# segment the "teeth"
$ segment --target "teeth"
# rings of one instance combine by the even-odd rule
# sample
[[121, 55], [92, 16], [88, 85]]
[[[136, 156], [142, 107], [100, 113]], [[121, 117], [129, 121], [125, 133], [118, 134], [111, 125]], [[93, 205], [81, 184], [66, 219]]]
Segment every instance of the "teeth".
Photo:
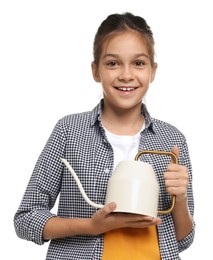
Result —
[[124, 91], [131, 91], [135, 89], [133, 88], [118, 88], [119, 90]]

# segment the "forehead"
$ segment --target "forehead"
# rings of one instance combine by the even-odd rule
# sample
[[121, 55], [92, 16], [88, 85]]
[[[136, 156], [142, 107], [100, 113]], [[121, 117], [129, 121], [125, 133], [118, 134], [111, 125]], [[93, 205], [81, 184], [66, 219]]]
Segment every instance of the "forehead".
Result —
[[123, 32], [120, 32], [112, 35], [106, 39], [102, 46], [102, 52], [101, 56], [102, 56], [109, 52], [109, 53], [113, 52], [118, 53], [123, 53], [140, 52], [144, 52], [148, 54], [148, 46], [147, 41], [146, 41], [144, 36], [140, 33], [135, 31], [127, 31]]

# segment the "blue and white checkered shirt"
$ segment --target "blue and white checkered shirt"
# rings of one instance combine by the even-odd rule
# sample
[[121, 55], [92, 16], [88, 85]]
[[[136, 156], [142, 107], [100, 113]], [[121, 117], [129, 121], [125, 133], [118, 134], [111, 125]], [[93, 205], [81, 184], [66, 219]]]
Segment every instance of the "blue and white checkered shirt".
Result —
[[[15, 215], [14, 220], [15, 229], [19, 237], [43, 245], [42, 232], [45, 224], [48, 219], [54, 216], [51, 211], [59, 195], [58, 216], [66, 218], [88, 218], [92, 216], [97, 209], [92, 207], [85, 202], [73, 178], [59, 158], [66, 158], [72, 166], [77, 174], [89, 198], [95, 203], [104, 204], [108, 180], [113, 170], [113, 151], [112, 147], [108, 141], [101, 123], [101, 115], [103, 100], [91, 111], [70, 115], [64, 117], [58, 121], [39, 158], [35, 166], [34, 170], [23, 198], [18, 210]], [[186, 140], [183, 134], [173, 126], [169, 124], [159, 120], [151, 118], [144, 104], [142, 106], [142, 113], [145, 118], [145, 128], [141, 133], [141, 137], [139, 150], [156, 150], [171, 151], [172, 147], [177, 145], [180, 151], [179, 160], [179, 164], [187, 166], [189, 174], [188, 197], [188, 205], [192, 217], [194, 213], [194, 205], [192, 185], [192, 169]], [[90, 235], [82, 235], [59, 239], [51, 240], [48, 250], [46, 260], [72, 259], [73, 260], [100, 260], [102, 255], [103, 245], [103, 235], [94, 236]], [[161, 258], [163, 260], [173, 260], [180, 259], [179, 253], [189, 247], [193, 242], [195, 231], [195, 225], [193, 222], [193, 228], [189, 235], [180, 241], [176, 241], [175, 229], [171, 213], [166, 215], [160, 215], [163, 224], [157, 225]], [[166, 192], [164, 182], [163, 175], [171, 159], [167, 156], [144, 154], [141, 159], [153, 165], [160, 187], [159, 210], [168, 209], [171, 204], [171, 197]]]

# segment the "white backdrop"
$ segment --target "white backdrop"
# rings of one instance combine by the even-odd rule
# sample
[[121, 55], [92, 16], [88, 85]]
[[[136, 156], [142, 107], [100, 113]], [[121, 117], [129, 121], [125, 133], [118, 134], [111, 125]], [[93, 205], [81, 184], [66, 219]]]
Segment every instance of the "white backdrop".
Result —
[[212, 101], [210, 91], [213, 84], [212, 76], [213, 44], [212, 30], [213, 18], [210, 5], [212, 1], [202, 0], [180, 0], [176, 1], [166, 0], [133, 0], [129, 1], [117, 0], [69, 1], [21, 0], [17, 1], [4, 0], [0, 2], [0, 105], [1, 132], [0, 137], [1, 161], [1, 187], [0, 191], [1, 205], [1, 231], [0, 242], [1, 248], [0, 255], [7, 259], [44, 259], [48, 244], [41, 246], [20, 239], [16, 236], [13, 225], [13, 217], [17, 209], [37, 159], [56, 122], [63, 116], [68, 114], [92, 109], [99, 100], [101, 93], [100, 85], [93, 81], [90, 66], [92, 59], [92, 46], [94, 35], [100, 23], [109, 13], [129, 11], [144, 17], [153, 30], [156, 44], [157, 61], [159, 65], [155, 81], [151, 86], [146, 98], [148, 108], [152, 116], [171, 123], [178, 127], [185, 135], [188, 141], [194, 173], [195, 217], [197, 225], [195, 241], [193, 245], [181, 255], [183, 259], [213, 259], [211, 247], [212, 243], [211, 239], [213, 231], [211, 217], [211, 165], [212, 158], [210, 152], [212, 147], [211, 122]]

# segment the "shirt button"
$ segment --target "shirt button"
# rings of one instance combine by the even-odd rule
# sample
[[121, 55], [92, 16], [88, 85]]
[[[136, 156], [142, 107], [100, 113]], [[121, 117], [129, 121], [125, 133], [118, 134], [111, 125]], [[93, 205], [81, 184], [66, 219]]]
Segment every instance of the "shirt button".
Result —
[[104, 171], [107, 175], [110, 171], [107, 167]]

